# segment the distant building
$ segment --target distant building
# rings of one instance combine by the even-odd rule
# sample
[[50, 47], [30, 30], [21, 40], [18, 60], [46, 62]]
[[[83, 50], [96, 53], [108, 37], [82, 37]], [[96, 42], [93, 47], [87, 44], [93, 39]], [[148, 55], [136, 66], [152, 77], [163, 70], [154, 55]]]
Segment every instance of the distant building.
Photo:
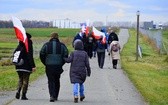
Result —
[[153, 27], [154, 29], [153, 24], [154, 26], [153, 21], [149, 22], [144, 22], [143, 25], [143, 29], [147, 29], [145, 30], [149, 29], [153, 29]]
[[52, 27], [63, 28], [80, 28], [80, 23], [74, 22], [73, 22], [69, 19], [56, 19], [58, 20], [53, 20], [52, 23]]
[[161, 24], [154, 24], [153, 27], [153, 29], [163, 29], [163, 25]]

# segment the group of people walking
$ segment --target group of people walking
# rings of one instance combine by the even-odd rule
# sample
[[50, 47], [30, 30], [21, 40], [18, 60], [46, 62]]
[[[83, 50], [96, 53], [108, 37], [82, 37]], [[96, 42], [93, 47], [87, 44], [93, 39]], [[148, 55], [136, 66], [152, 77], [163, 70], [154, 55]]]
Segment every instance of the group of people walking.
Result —
[[[45, 43], [42, 47], [40, 51], [40, 59], [43, 64], [44, 64], [45, 68], [46, 75], [48, 80], [48, 86], [50, 98], [50, 102], [54, 102], [54, 101], [58, 100], [59, 93], [60, 87], [60, 78], [63, 71], [63, 65], [66, 63], [71, 63], [70, 70], [70, 80], [73, 85], [73, 90], [74, 102], [77, 103], [79, 99], [81, 101], [85, 100], [84, 87], [84, 83], [86, 79], [86, 77], [91, 75], [91, 70], [89, 60], [95, 54], [92, 52], [97, 52], [98, 64], [98, 66], [102, 69], [103, 69], [105, 56], [105, 50], [107, 49], [109, 55], [111, 55], [112, 59], [113, 68], [116, 69], [117, 67], [117, 62], [119, 58], [119, 54], [120, 46], [118, 40], [118, 36], [113, 32], [110, 33], [108, 38], [107, 43], [101, 43], [102, 38], [95, 40], [95, 38], [90, 33], [87, 37], [84, 33], [80, 32], [75, 36], [72, 45], [74, 47], [74, 51], [73, 51], [69, 54], [67, 47], [61, 42], [60, 42], [58, 33], [53, 32], [49, 41]], [[33, 57], [33, 49], [32, 45], [31, 36], [29, 33], [26, 33], [28, 40], [29, 49], [27, 53], [25, 48], [24, 47], [25, 52], [24, 57], [24, 61], [23, 65], [16, 65], [16, 70], [18, 74], [19, 78], [18, 86], [16, 94], [16, 99], [20, 99], [20, 95], [22, 91], [22, 94], [21, 99], [24, 100], [29, 100], [26, 96], [27, 91], [29, 82], [29, 78], [30, 74], [36, 70], [36, 68]], [[21, 42], [20, 41], [19, 45], [23, 46], [25, 45]]]
[[105, 28], [102, 28], [100, 31], [104, 33], [105, 33], [106, 37], [106, 43], [104, 43], [102, 42], [103, 38], [103, 36], [98, 39], [94, 38], [93, 34], [91, 33], [90, 33], [87, 35], [83, 32], [82, 31], [78, 33], [76, 33], [78, 34], [74, 37], [72, 45], [76, 39], [78, 39], [82, 41], [84, 46], [84, 51], [86, 51], [90, 59], [93, 57], [97, 57], [96, 56], [97, 53], [98, 64], [99, 68], [103, 69], [105, 58], [106, 50], [108, 53], [108, 55], [112, 57], [112, 62], [114, 70], [115, 69], [117, 69], [117, 62], [119, 58], [120, 60], [120, 47], [118, 35], [116, 34], [114, 30], [109, 29], [107, 33]]

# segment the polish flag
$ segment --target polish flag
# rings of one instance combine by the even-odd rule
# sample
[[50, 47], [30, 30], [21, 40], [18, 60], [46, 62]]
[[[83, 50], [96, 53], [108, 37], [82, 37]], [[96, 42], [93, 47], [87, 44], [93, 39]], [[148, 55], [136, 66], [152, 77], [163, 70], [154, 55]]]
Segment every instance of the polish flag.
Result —
[[92, 27], [92, 34], [95, 38], [96, 39], [98, 40], [99, 39], [102, 37], [103, 37], [102, 42], [103, 43], [105, 44], [106, 42], [106, 38], [105, 33], [102, 32], [98, 30], [94, 27]]
[[86, 30], [85, 31], [87, 37], [89, 33], [89, 31], [90, 21], [88, 19], [86, 22]]
[[21, 21], [17, 18], [16, 17], [12, 17], [13, 24], [16, 35], [17, 39], [20, 41], [24, 42], [26, 49], [27, 53], [28, 51], [28, 42], [25, 29], [24, 28], [22, 25]]
[[86, 23], [81, 23], [81, 32], [86, 34], [87, 37], [89, 33], [89, 25], [90, 21], [88, 20], [87, 19]]
[[81, 32], [84, 33], [86, 32], [86, 24], [85, 23], [81, 23]]

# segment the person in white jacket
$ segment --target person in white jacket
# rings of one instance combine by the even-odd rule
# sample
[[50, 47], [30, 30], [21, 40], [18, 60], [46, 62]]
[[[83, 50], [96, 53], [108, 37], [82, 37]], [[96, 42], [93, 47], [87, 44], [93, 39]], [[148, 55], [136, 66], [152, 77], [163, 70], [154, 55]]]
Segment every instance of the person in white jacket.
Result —
[[110, 56], [111, 54], [113, 67], [115, 69], [117, 69], [118, 60], [120, 59], [120, 48], [121, 50], [120, 45], [118, 41], [112, 41], [110, 45], [109, 54]]

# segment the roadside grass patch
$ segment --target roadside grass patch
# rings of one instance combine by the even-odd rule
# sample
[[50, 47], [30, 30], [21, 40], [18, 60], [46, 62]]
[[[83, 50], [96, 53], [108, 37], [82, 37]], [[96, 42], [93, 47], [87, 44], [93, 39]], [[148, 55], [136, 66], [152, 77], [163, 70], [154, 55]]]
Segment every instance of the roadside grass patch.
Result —
[[136, 87], [142, 95], [147, 102], [149, 102], [150, 105], [167, 105], [168, 103], [168, 62], [165, 62], [166, 55], [159, 55], [157, 51], [153, 46], [154, 45], [150, 43], [142, 36], [140, 36], [140, 42], [139, 40], [140, 45], [142, 48], [142, 54], [143, 58], [141, 58], [139, 57], [138, 61], [135, 61], [136, 57], [136, 35], [135, 30], [130, 30], [130, 37], [128, 43], [125, 45], [121, 54], [121, 58], [122, 67], [126, 72], [131, 81], [135, 84]]

